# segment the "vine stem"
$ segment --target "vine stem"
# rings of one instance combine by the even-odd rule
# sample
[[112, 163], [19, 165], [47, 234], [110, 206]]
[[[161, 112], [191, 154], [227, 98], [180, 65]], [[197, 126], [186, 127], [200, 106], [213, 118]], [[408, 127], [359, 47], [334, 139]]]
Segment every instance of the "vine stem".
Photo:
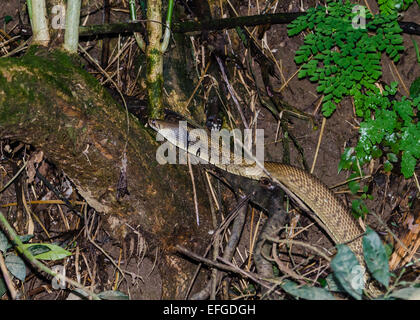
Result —
[[0, 227], [14, 245], [16, 250], [20, 254], [35, 268], [40, 271], [42, 271], [55, 278], [61, 281], [66, 282], [84, 291], [87, 295], [91, 297], [95, 300], [102, 300], [99, 296], [92, 291], [86, 288], [82, 285], [75, 281], [67, 277], [62, 274], [55, 272], [46, 266], [34, 257], [32, 253], [26, 248], [18, 236], [1, 211], [0, 212]]
[[167, 49], [169, 43], [171, 31], [171, 24], [173, 12], [174, 4], [174, 0], [169, 0], [168, 7], [167, 15], [166, 19], [165, 30], [162, 43], [161, 46], [161, 50], [163, 54]]
[[[129, 7], [130, 19], [132, 22], [136, 22], [137, 21], [136, 4], [135, 0], [129, 0]], [[143, 52], [147, 51], [146, 50], [146, 44], [141, 33], [139, 32], [133, 32], [134, 36], [137, 43], [137, 44], [142, 51]]]
[[319, 137], [318, 142], [317, 144], [314, 158], [310, 172], [312, 175], [315, 167], [315, 166], [319, 151], [319, 150], [323, 135], [326, 122], [326, 118], [324, 117], [323, 117], [320, 134]]
[[151, 118], [161, 118], [163, 113], [163, 55], [161, 50], [162, 28], [162, 0], [147, 0], [147, 33], [149, 42], [146, 49], [146, 79], [148, 95], [148, 107], [149, 109], [148, 113]]
[[16, 289], [15, 289], [6, 265], [2, 252], [0, 250], [0, 269], [3, 275], [4, 281], [9, 291], [12, 300], [15, 300], [17, 296]]

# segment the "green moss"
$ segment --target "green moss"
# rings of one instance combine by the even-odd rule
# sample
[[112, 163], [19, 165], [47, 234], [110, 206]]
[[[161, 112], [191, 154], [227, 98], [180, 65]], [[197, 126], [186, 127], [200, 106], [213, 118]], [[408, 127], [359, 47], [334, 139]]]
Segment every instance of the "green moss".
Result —
[[[10, 58], [0, 59], [0, 125], [13, 126], [33, 119], [37, 126], [43, 127], [45, 121], [37, 118], [37, 110], [42, 106], [43, 110], [47, 109], [50, 113], [50, 117], [56, 117], [60, 118], [68, 116], [64, 113], [58, 113], [56, 103], [64, 102], [68, 105], [86, 106], [81, 111], [87, 115], [97, 112], [101, 112], [100, 107], [96, 102], [98, 96], [102, 97], [104, 91], [95, 78], [80, 68], [80, 62], [76, 56], [70, 56], [59, 50], [51, 52], [42, 47], [33, 46], [29, 48], [27, 54], [21, 58]], [[70, 139], [74, 144], [78, 132], [74, 132], [63, 130], [63, 139]], [[77, 83], [85, 83], [89, 88], [89, 94], [81, 93], [86, 89], [78, 87]], [[115, 103], [111, 99], [108, 103]]]
[[77, 55], [70, 55], [62, 50], [57, 49], [51, 52], [46, 51], [43, 47], [31, 46], [28, 50], [27, 54], [17, 60], [13, 58], [13, 65], [17, 64], [25, 67], [34, 72], [46, 82], [58, 88], [64, 94], [69, 96], [73, 95], [68, 85], [69, 80], [74, 78], [75, 74], [80, 75], [88, 84], [90, 86], [99, 92], [100, 88], [100, 85], [96, 79], [86, 71], [81, 68], [81, 63]]
[[0, 73], [0, 86], [2, 91], [4, 91], [4, 97], [14, 97], [13, 101], [6, 100], [2, 101], [0, 111], [0, 123], [7, 122], [12, 124], [16, 124], [22, 121], [22, 117], [28, 114], [30, 110], [30, 107], [27, 103], [28, 99], [34, 101], [35, 97], [33, 93], [25, 90], [21, 82], [20, 85], [14, 85], [13, 86], [14, 82], [10, 82]]
[[163, 112], [162, 107], [162, 96], [163, 80], [162, 76], [159, 76], [156, 81], [147, 83], [148, 87], [148, 98], [149, 112], [149, 116], [152, 118], [159, 118], [161, 117]]
[[44, 48], [36, 46], [31, 46], [26, 54], [16, 62], [28, 67], [34, 70], [40, 70], [47, 71], [62, 78], [64, 76], [68, 76], [72, 74], [74, 70], [74, 62], [68, 55], [63, 52], [59, 50], [55, 50], [51, 52], [46, 51]]
[[151, 49], [148, 54], [147, 57], [147, 67], [148, 73], [152, 72], [156, 67], [156, 65], [162, 61], [162, 55], [159, 49]]
[[68, 126], [70, 127], [66, 127], [66, 132], [68, 137], [68, 139], [69, 137], [73, 144], [73, 146], [76, 146], [78, 134], [78, 129], [77, 131], [74, 127]]

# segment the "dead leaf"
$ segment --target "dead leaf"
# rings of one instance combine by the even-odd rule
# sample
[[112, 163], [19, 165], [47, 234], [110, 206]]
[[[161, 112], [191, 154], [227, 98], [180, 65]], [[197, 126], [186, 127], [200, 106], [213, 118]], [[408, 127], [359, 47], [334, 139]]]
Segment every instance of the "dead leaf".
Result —
[[43, 151], [39, 151], [32, 154], [32, 155], [28, 162], [27, 167], [28, 183], [32, 183], [36, 174], [36, 169], [37, 165], [43, 161], [44, 156]]

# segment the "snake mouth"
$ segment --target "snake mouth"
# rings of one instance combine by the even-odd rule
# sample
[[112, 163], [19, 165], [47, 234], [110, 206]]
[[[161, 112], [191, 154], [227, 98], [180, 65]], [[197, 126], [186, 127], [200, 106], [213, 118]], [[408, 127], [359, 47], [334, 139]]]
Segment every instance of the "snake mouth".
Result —
[[147, 122], [147, 123], [151, 128], [156, 130], [158, 129], [157, 127], [157, 123], [156, 119], [149, 119]]

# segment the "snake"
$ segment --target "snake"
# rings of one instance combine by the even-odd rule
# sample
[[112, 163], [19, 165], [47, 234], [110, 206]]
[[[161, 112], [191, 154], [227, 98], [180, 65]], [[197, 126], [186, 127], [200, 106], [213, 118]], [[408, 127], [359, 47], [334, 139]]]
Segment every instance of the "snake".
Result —
[[[294, 166], [275, 162], [265, 161], [258, 167], [250, 161], [243, 161], [239, 163], [233, 161], [233, 153], [228, 153], [231, 160], [225, 163], [218, 158], [210, 157], [201, 151], [200, 147], [212, 145], [208, 133], [205, 129], [195, 130], [189, 127], [180, 126], [177, 122], [164, 120], [150, 119], [147, 124], [156, 131], [173, 145], [185, 151], [189, 154], [232, 174], [255, 180], [269, 179], [280, 186], [287, 194], [315, 219], [326, 232], [335, 244], [346, 244], [352, 250], [360, 264], [365, 268], [365, 264], [363, 256], [363, 249], [362, 236], [365, 232], [359, 223], [339, 198], [318, 178], [304, 170]], [[368, 289], [372, 295], [377, 296], [381, 291], [369, 285]], [[221, 148], [218, 143], [218, 149], [231, 147], [222, 144]], [[363, 278], [367, 281], [369, 280], [366, 271]], [[190, 130], [194, 130], [193, 139]], [[197, 144], [205, 140], [205, 144]], [[220, 154], [225, 150], [219, 150]], [[255, 162], [259, 161], [254, 158]]]

